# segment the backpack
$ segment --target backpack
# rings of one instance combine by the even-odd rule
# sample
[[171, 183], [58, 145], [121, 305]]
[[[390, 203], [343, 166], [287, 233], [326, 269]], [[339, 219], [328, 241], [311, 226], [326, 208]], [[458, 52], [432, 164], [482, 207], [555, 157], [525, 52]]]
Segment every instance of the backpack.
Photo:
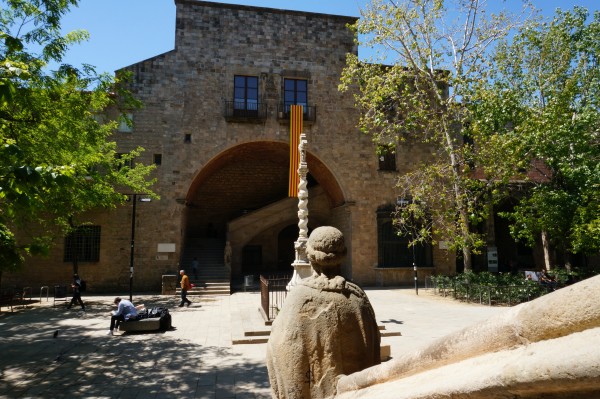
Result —
[[86, 284], [85, 280], [80, 279], [79, 282], [80, 291], [83, 292], [85, 292], [87, 287]]
[[148, 318], [159, 318], [159, 325], [160, 325], [159, 329], [162, 331], [168, 331], [171, 327], [172, 318], [170, 314], [168, 309], [163, 307], [155, 307], [148, 310]]

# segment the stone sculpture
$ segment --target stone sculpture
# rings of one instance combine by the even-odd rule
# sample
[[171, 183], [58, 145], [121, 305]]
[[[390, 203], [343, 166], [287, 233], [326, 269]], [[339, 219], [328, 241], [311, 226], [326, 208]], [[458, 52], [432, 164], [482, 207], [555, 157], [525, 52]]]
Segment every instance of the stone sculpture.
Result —
[[600, 275], [511, 308], [502, 315], [453, 333], [426, 346], [407, 353], [389, 362], [339, 379], [336, 399], [374, 398], [383, 399], [439, 399], [443, 398], [496, 399], [526, 398], [531, 399], [600, 399], [600, 291]]
[[307, 241], [307, 256], [314, 271], [313, 275], [301, 281], [290, 291], [280, 312], [273, 324], [267, 347], [267, 363], [273, 398], [328, 398], [336, 395], [336, 383], [341, 377], [380, 363], [380, 336], [373, 309], [364, 291], [355, 284], [340, 276], [341, 264], [345, 257], [346, 251], [343, 234], [337, 229], [328, 226], [315, 229]]

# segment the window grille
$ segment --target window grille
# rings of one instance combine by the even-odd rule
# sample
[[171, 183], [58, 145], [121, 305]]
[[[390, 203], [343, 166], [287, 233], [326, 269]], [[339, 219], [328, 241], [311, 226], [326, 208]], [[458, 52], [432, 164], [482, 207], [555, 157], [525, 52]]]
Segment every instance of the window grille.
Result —
[[72, 262], [76, 260], [78, 262], [99, 262], [100, 246], [101, 226], [81, 226], [71, 233], [65, 238], [64, 257], [64, 262]]

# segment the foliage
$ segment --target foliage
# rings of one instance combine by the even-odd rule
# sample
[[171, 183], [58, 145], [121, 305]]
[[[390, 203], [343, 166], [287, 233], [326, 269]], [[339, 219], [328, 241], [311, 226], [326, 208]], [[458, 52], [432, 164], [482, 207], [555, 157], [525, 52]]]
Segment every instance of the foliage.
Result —
[[471, 252], [484, 244], [483, 237], [471, 227], [487, 217], [497, 180], [491, 179], [485, 181], [472, 179], [472, 162], [476, 154], [468, 127], [469, 115], [463, 104], [472, 93], [472, 86], [484, 75], [485, 53], [514, 27], [516, 18], [506, 13], [487, 14], [485, 1], [412, 0], [400, 1], [373, 0], [361, 13], [361, 18], [353, 27], [364, 39], [360, 45], [381, 50], [380, 56], [367, 62], [360, 61], [355, 55], [349, 55], [340, 86], [341, 90], [356, 89], [355, 102], [361, 111], [359, 128], [371, 136], [377, 146], [394, 146], [403, 141], [414, 146], [422, 146], [432, 157], [402, 177], [398, 182], [399, 196], [411, 199], [411, 205], [398, 210], [399, 229], [412, 230], [415, 241], [444, 239], [451, 248], [463, 250], [465, 270], [471, 269]]
[[552, 270], [547, 273], [552, 282], [546, 284], [526, 279], [523, 274], [481, 272], [477, 273], [471, 272], [461, 273], [453, 276], [437, 275], [430, 276], [437, 293], [445, 295], [451, 294], [456, 298], [471, 301], [479, 301], [483, 303], [512, 305], [531, 300], [572, 283], [597, 275], [598, 271], [574, 268], [572, 270], [560, 269]]
[[116, 127], [116, 121], [102, 121], [100, 116], [110, 107], [132, 108], [139, 105], [121, 86], [121, 80], [105, 75], [97, 75], [91, 66], [85, 65], [79, 69], [69, 65], [61, 65], [56, 71], [47, 72], [48, 62], [60, 62], [69, 46], [87, 38], [87, 32], [78, 31], [62, 36], [60, 32], [60, 20], [70, 6], [77, 6], [77, 0], [6, 0], [0, 12], [0, 257], [0, 270], [18, 267], [24, 253], [43, 253], [47, 250], [57, 232], [66, 232], [76, 219], [78, 224], [84, 222], [82, 214], [91, 209], [112, 206], [126, 198], [117, 191], [126, 189], [152, 194], [147, 176], [153, 168], [139, 164], [130, 167], [128, 163], [140, 154], [140, 148], [117, 159], [117, 146], [108, 139]]
[[[600, 13], [596, 12], [590, 21], [588, 11], [576, 6], [572, 11], [559, 11], [551, 21], [533, 21], [517, 33], [512, 41], [503, 43], [492, 57], [487, 78], [476, 90], [475, 100], [470, 104], [473, 117], [472, 128], [484, 143], [492, 138], [496, 141], [496, 148], [504, 148], [502, 155], [506, 165], [514, 165], [503, 170], [504, 179], [519, 176], [532, 186], [513, 211], [503, 214], [512, 221], [511, 233], [515, 238], [532, 245], [540, 234], [547, 234], [556, 248], [563, 252], [579, 253], [594, 253], [600, 250], [600, 135], [600, 58]], [[496, 166], [493, 162], [488, 162], [489, 169]]]
[[552, 279], [560, 284], [569, 284], [574, 282], [583, 280], [594, 276], [600, 274], [600, 271], [589, 268], [573, 268], [569, 269], [563, 268], [557, 268], [546, 272]]
[[557, 287], [544, 286], [535, 281], [527, 280], [521, 275], [515, 275], [508, 273], [497, 273], [483, 272], [479, 273], [467, 272], [453, 276], [433, 276], [431, 277], [437, 292], [444, 293], [451, 292], [454, 298], [470, 301], [475, 301], [488, 304], [505, 304], [512, 305], [531, 300], [550, 292]]

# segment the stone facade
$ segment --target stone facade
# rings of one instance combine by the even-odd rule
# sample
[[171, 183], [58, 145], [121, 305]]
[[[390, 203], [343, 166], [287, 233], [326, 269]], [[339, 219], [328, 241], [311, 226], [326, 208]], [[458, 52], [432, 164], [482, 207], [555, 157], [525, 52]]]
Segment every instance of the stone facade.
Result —
[[[145, 163], [160, 162], [154, 174], [159, 200], [137, 204], [135, 219], [134, 286], [136, 291], [161, 291], [161, 275], [169, 275], [189, 265], [190, 247], [207, 235], [224, 243], [229, 233], [232, 247], [232, 278], [241, 278], [245, 274], [292, 272], [294, 229], [297, 237], [297, 202], [287, 198], [289, 151], [289, 122], [283, 106], [286, 79], [306, 82], [309, 115], [303, 126], [308, 138], [307, 157], [309, 172], [309, 230], [324, 224], [335, 226], [343, 232], [348, 246], [348, 258], [342, 269], [344, 276], [364, 285], [377, 284], [378, 245], [377, 208], [395, 204], [395, 178], [429, 155], [427, 149], [407, 146], [396, 153], [396, 171], [381, 171], [372, 141], [356, 128], [358, 116], [351, 93], [340, 93], [337, 88], [347, 54], [357, 52], [353, 33], [346, 27], [357, 18], [186, 0], [177, 0], [175, 49], [124, 68], [132, 73], [131, 90], [144, 104], [143, 109], [132, 111], [134, 127], [130, 132], [116, 132], [114, 137], [121, 151], [126, 152], [140, 146], [146, 149], [140, 160]], [[116, 209], [91, 215], [92, 220], [101, 227], [100, 256], [97, 262], [79, 264], [80, 273], [88, 282], [89, 291], [121, 291], [128, 288], [132, 225], [132, 207], [130, 203]], [[23, 272], [6, 276], [7, 283], [24, 282], [34, 287], [70, 280], [71, 266], [63, 261], [63, 238], [57, 238], [58, 245], [50, 257], [30, 259]], [[241, 118], [231, 113], [236, 77], [257, 77], [259, 117]], [[434, 272], [453, 272], [455, 259], [439, 248], [433, 248], [433, 264], [420, 268], [419, 280]], [[385, 274], [386, 284], [413, 284], [413, 267], [404, 267]], [[248, 258], [253, 252], [254, 264]]]

